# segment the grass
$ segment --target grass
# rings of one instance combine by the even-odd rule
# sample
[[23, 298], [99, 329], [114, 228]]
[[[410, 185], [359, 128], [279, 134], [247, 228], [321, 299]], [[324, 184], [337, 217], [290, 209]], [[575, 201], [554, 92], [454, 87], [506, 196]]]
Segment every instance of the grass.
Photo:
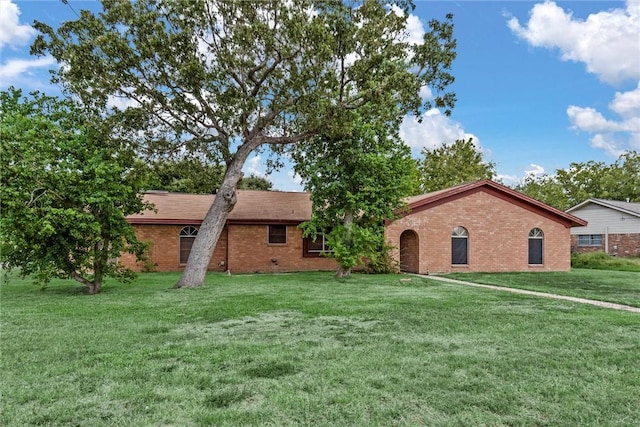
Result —
[[640, 418], [640, 315], [559, 301], [446, 284], [414, 277], [408, 282], [400, 282], [401, 276], [358, 275], [345, 280], [334, 279], [330, 273], [275, 275], [209, 275], [205, 287], [182, 290], [169, 289], [178, 277], [173, 274], [144, 274], [132, 285], [107, 284], [100, 295], [86, 297], [70, 282], [55, 282], [44, 291], [16, 278], [1, 286], [1, 425], [96, 426], [238, 426], [249, 425], [390, 426], [397, 425], [460, 426], [464, 425], [511, 426], [633, 426]]
[[640, 258], [625, 258], [612, 256], [604, 252], [596, 251], [598, 252], [584, 253], [573, 253], [571, 256], [571, 261], [572, 267], [605, 270], [627, 271], [640, 272]]
[[640, 274], [626, 271], [612, 271], [581, 269], [572, 269], [572, 272], [542, 272], [502, 273], [459, 273], [447, 275], [452, 278], [476, 283], [493, 285], [544, 292], [616, 303], [640, 307]]

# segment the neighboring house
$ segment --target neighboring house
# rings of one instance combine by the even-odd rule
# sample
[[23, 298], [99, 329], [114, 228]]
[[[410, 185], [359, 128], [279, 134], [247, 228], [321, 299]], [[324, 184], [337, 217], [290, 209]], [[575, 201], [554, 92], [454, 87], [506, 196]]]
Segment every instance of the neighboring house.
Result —
[[640, 203], [634, 203], [591, 198], [567, 210], [571, 214], [588, 221], [588, 226], [571, 229], [571, 245], [573, 251], [582, 252], [603, 251], [613, 255], [624, 256], [640, 256]]
[[[320, 256], [324, 243], [321, 235], [314, 243], [302, 236], [302, 231], [298, 228], [299, 224], [309, 219], [311, 215], [311, 202], [307, 193], [237, 190], [237, 203], [231, 212], [217, 244], [208, 268], [213, 271], [229, 271], [233, 273], [272, 272], [327, 270], [337, 269], [335, 260]], [[139, 271], [150, 266], [157, 271], [180, 271], [185, 266], [198, 229], [214, 199], [215, 195], [198, 195], [150, 191], [143, 196], [145, 200], [154, 204], [156, 210], [130, 216], [126, 219], [134, 226], [139, 239], [150, 243], [149, 262], [135, 264], [133, 257], [123, 253], [120, 262]]]
[[[482, 180], [407, 199], [409, 210], [397, 219], [386, 223], [385, 235], [389, 243], [397, 249], [393, 252], [403, 271], [418, 273], [445, 273], [456, 271], [543, 271], [566, 270], [570, 268], [570, 227], [587, 224], [573, 215], [555, 209], [493, 181]], [[236, 206], [231, 212], [213, 254], [208, 270], [237, 273], [333, 270], [337, 267], [335, 260], [321, 256], [325, 246], [321, 235], [315, 242], [303, 237], [299, 225], [311, 217], [311, 203], [308, 193], [238, 190]], [[122, 255], [120, 262], [139, 271], [149, 266], [159, 271], [178, 271], [184, 268], [197, 232], [215, 196], [172, 193], [154, 191], [145, 194], [145, 200], [154, 204], [157, 210], [129, 216], [128, 221], [134, 226], [139, 240], [150, 242], [149, 262], [136, 264], [132, 255]]]
[[586, 221], [556, 209], [505, 186], [489, 180], [481, 180], [414, 197], [408, 200], [409, 210], [396, 220], [387, 223], [385, 232], [388, 243], [397, 248], [395, 254], [403, 271], [424, 274], [432, 274], [458, 272], [541, 271], [565, 271], [570, 269], [570, 228], [587, 225]]

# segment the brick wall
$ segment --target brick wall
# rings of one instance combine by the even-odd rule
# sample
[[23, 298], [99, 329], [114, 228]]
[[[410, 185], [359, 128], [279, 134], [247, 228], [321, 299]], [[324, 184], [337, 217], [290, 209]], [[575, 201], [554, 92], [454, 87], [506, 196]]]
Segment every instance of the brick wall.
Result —
[[[268, 225], [233, 225], [224, 228], [217, 245], [208, 268], [211, 271], [225, 271], [229, 270], [233, 273], [273, 272], [335, 270], [337, 265], [333, 259], [321, 258], [304, 258], [302, 251], [302, 232], [295, 226], [287, 226], [287, 244], [268, 245]], [[151, 243], [147, 255], [149, 259], [148, 263], [135, 262], [135, 258], [129, 254], [122, 254], [118, 262], [137, 271], [143, 271], [148, 264], [156, 271], [181, 271], [185, 266], [179, 264], [179, 234], [183, 226], [179, 225], [134, 225], [138, 239]]]
[[[608, 249], [610, 254], [622, 257], [640, 256], [640, 234], [635, 233], [633, 234], [608, 234]], [[572, 251], [583, 253], [598, 251], [605, 251], [604, 240], [602, 245], [598, 246], [578, 246], [578, 235], [571, 235], [571, 247]]]
[[[148, 260], [146, 263], [142, 262], [135, 263], [135, 257], [129, 254], [123, 254], [118, 261], [124, 265], [137, 271], [143, 271], [145, 267], [149, 267], [155, 271], [180, 271], [185, 267], [179, 263], [179, 236], [180, 232], [184, 226], [180, 225], [134, 225], [135, 232], [139, 240], [151, 244], [147, 253]], [[212, 271], [226, 271], [226, 255], [227, 239], [226, 226], [223, 230], [209, 265], [208, 269]]]
[[[484, 191], [478, 191], [417, 212], [412, 213], [389, 224], [386, 229], [387, 241], [396, 248], [400, 248], [400, 234], [406, 230], [414, 230], [418, 236], [419, 273], [479, 272], [520, 271], [565, 271], [570, 269], [570, 228], [554, 220]], [[451, 261], [451, 233], [456, 226], [463, 226], [469, 231], [468, 248], [468, 264], [464, 266], [452, 266]], [[537, 227], [544, 231], [543, 258], [543, 265], [528, 265], [528, 237], [530, 230]], [[399, 250], [394, 254], [399, 260]]]
[[244, 225], [242, 226], [231, 226], [229, 230], [229, 267], [232, 273], [275, 272], [307, 271], [324, 270], [335, 270], [337, 266], [336, 261], [324, 257], [308, 258], [303, 257], [303, 244], [302, 231], [295, 226], [287, 226], [287, 244], [268, 244], [268, 225]]

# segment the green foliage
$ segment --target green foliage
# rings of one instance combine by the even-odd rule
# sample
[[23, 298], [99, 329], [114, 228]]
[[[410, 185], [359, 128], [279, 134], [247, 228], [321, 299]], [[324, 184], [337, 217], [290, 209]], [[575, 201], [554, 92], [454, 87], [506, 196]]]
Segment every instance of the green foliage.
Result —
[[269, 191], [272, 187], [272, 183], [266, 178], [252, 174], [248, 177], [243, 177], [238, 184], [238, 189]]
[[426, 193], [443, 189], [464, 183], [481, 179], [494, 179], [496, 172], [494, 163], [484, 161], [481, 153], [471, 139], [465, 140], [458, 140], [451, 144], [432, 149], [424, 148], [422, 152], [423, 158], [418, 161], [419, 185], [419, 193]]
[[154, 161], [145, 168], [147, 172], [149, 182], [147, 185], [149, 189], [161, 190], [173, 192], [191, 193], [198, 194], [213, 194], [220, 185], [222, 181], [222, 177], [224, 169], [221, 165], [205, 162], [193, 156], [186, 155], [177, 159], [167, 158], [162, 158]]
[[557, 169], [554, 175], [547, 175], [540, 177], [529, 177], [515, 189], [544, 202], [561, 210], [566, 210], [590, 198], [598, 198], [623, 201], [627, 199], [633, 202], [640, 201], [640, 153], [634, 150], [623, 154], [612, 164], [592, 161], [580, 163], [571, 163], [568, 169]]
[[383, 220], [393, 218], [396, 211], [404, 205], [403, 198], [409, 195], [414, 187], [415, 179], [413, 164], [408, 147], [397, 136], [398, 127], [387, 122], [383, 123], [374, 121], [365, 112], [369, 109], [363, 109], [350, 115], [351, 122], [343, 118], [344, 130], [336, 134], [325, 133], [308, 144], [300, 146], [293, 156], [296, 162], [296, 170], [303, 180], [306, 190], [310, 191], [312, 203], [312, 219], [305, 227], [305, 234], [315, 236], [318, 232], [329, 230], [328, 241], [333, 251], [330, 255], [336, 259], [341, 267], [340, 274], [363, 262], [363, 258], [373, 258], [381, 248], [383, 241]]
[[36, 93], [30, 98], [22, 98], [19, 90], [12, 89], [0, 93], [0, 137], [3, 161], [0, 194], [2, 215], [0, 219], [1, 245], [1, 259], [5, 268], [20, 268], [22, 276], [31, 275], [36, 282], [45, 284], [53, 277], [70, 277], [86, 285], [91, 293], [99, 292], [104, 275], [126, 280], [132, 278], [132, 272], [110, 261], [124, 251], [134, 253], [141, 259], [144, 247], [136, 238], [124, 216], [144, 210], [145, 206], [138, 194], [143, 183], [132, 171], [137, 156], [120, 141], [109, 137], [105, 129], [100, 128], [100, 119], [88, 116], [70, 101], [59, 100]]
[[596, 252], [584, 253], [571, 253], [571, 264], [573, 268], [579, 268], [603, 270], [634, 271], [640, 272], [640, 259], [615, 257], [601, 251], [594, 251]]
[[400, 270], [399, 260], [393, 258], [391, 252], [394, 247], [386, 243], [383, 243], [380, 248], [368, 257], [364, 271], [367, 273], [376, 274], [385, 274], [398, 273]]

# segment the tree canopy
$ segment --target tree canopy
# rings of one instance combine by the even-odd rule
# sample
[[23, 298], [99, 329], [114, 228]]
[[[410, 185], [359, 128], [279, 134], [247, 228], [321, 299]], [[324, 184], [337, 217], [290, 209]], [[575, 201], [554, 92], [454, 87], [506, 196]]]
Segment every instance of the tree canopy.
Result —
[[[451, 15], [443, 21], [432, 20], [421, 43], [413, 44], [407, 40], [408, 16], [414, 5], [410, 0], [398, 0], [392, 5], [382, 0], [356, 2], [337, 0], [248, 1], [244, 0], [103, 0], [103, 12], [96, 14], [81, 10], [79, 20], [65, 22], [56, 31], [41, 21], [34, 25], [40, 33], [32, 47], [32, 53], [53, 55], [62, 66], [54, 74], [54, 79], [86, 105], [100, 111], [111, 105], [112, 117], [138, 130], [139, 146], [145, 149], [202, 152], [225, 164], [225, 172], [217, 196], [202, 224], [178, 287], [203, 284], [208, 263], [229, 213], [237, 201], [236, 190], [244, 163], [251, 153], [263, 146], [278, 148], [307, 140], [324, 130], [343, 126], [341, 113], [374, 102], [382, 112], [387, 105], [396, 113], [419, 112], [421, 108], [441, 107], [448, 113], [456, 97], [446, 89], [454, 79], [448, 72], [455, 57], [455, 41], [452, 37]], [[436, 97], [422, 101], [419, 95], [422, 87], [429, 87]]]
[[422, 151], [423, 158], [418, 160], [419, 186], [419, 192], [424, 193], [435, 191], [479, 179], [494, 179], [496, 172], [494, 162], [486, 162], [471, 138], [467, 140], [457, 140], [453, 144], [431, 149], [425, 147]]
[[203, 194], [213, 194], [221, 184], [222, 178], [224, 171], [224, 167], [218, 164], [203, 161], [194, 156], [184, 155], [177, 158], [171, 157], [161, 157], [145, 164], [142, 168], [147, 173], [147, 187], [151, 189], [177, 192]]
[[538, 177], [531, 176], [526, 178], [516, 189], [532, 197], [564, 211], [590, 198], [598, 198], [622, 201], [629, 200], [635, 202], [640, 202], [640, 153], [636, 151], [630, 151], [623, 154], [612, 164], [593, 161], [571, 163], [567, 169], [557, 169], [553, 175], [546, 175]]
[[0, 207], [2, 214], [0, 221], [0, 257], [4, 268], [19, 268], [23, 276], [31, 275], [36, 282], [46, 284], [52, 277], [71, 278], [85, 285], [90, 293], [99, 293], [105, 275], [124, 280], [132, 277], [132, 272], [110, 261], [124, 251], [133, 253], [142, 260], [144, 245], [137, 240], [131, 227], [124, 216], [142, 211], [146, 207], [139, 196], [143, 182], [132, 170], [137, 156], [119, 140], [111, 139], [100, 125], [101, 120], [93, 120], [72, 102], [45, 96], [37, 93], [28, 98], [23, 98], [20, 90], [11, 89], [0, 93], [0, 141], [3, 160], [0, 191]]
[[310, 191], [312, 203], [312, 219], [303, 226], [306, 235], [316, 239], [319, 234], [326, 237], [331, 250], [327, 255], [335, 258], [339, 264], [337, 275], [341, 277], [349, 274], [352, 267], [362, 263], [366, 256], [370, 261], [384, 254], [384, 220], [392, 218], [403, 203], [403, 198], [411, 194], [416, 182], [415, 168], [409, 147], [402, 143], [398, 135], [398, 126], [369, 120], [368, 108], [362, 108], [357, 112], [352, 112], [351, 126], [337, 134], [323, 133], [306, 144], [300, 145], [294, 155], [297, 173], [302, 177], [306, 190]]

